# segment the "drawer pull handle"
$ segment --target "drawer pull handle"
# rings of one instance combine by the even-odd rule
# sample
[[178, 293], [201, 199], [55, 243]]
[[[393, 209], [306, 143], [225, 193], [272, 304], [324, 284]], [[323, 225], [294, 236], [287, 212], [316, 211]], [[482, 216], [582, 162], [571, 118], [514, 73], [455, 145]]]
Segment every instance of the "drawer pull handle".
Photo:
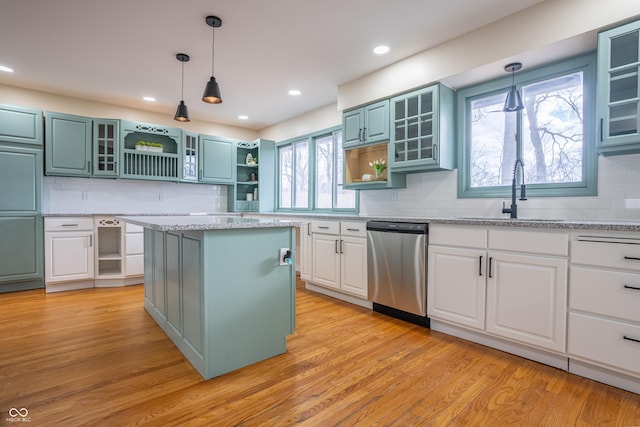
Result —
[[77, 222], [76, 224], [62, 224], [62, 227], [76, 227], [78, 226]]
[[625, 335], [624, 334], [623, 339], [626, 340], [635, 342], [640, 343], [640, 339], [637, 339], [629, 337]]
[[357, 228], [346, 228], [346, 230], [350, 231], [354, 231], [357, 232], [361, 230]]
[[624, 259], [627, 260], [633, 260], [640, 261], [640, 257], [636, 257], [624, 256]]
[[624, 285], [624, 288], [626, 289], [639, 290], [640, 292], [640, 287], [637, 287], [629, 285]]
[[329, 229], [329, 227], [327, 226], [318, 226], [319, 229]]

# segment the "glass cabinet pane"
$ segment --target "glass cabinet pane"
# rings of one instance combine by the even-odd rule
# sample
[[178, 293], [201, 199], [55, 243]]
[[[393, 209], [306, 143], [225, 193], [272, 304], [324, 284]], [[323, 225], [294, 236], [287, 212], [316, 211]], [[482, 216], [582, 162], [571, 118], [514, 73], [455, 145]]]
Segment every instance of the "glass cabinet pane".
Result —
[[418, 115], [418, 97], [416, 96], [417, 97], [412, 97], [407, 99], [407, 117], [412, 117]]
[[616, 72], [611, 73], [610, 82], [610, 102], [614, 102], [637, 98], [638, 96], [638, 72], [636, 67], [635, 69]]
[[405, 101], [404, 100], [395, 102], [394, 115], [395, 120], [403, 119], [406, 117], [405, 110]]
[[639, 40], [639, 31], [633, 31], [633, 32], [622, 35], [611, 39], [610, 67], [615, 68], [621, 66], [638, 62]]
[[420, 102], [421, 106], [420, 110], [421, 114], [432, 113], [433, 111], [433, 95], [432, 91], [424, 94], [423, 93], [420, 97]]
[[637, 124], [638, 120], [638, 106], [637, 102], [634, 102], [610, 107], [609, 130], [609, 136], [620, 136], [638, 133], [638, 128]]

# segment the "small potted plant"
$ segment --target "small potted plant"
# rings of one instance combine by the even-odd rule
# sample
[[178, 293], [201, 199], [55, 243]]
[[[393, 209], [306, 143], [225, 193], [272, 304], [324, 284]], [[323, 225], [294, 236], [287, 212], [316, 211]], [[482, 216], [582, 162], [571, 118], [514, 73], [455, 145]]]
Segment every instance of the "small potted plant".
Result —
[[163, 145], [159, 143], [150, 142], [144, 141], [137, 141], [135, 145], [135, 150], [142, 151], [147, 151], [163, 153]]
[[376, 179], [380, 179], [382, 174], [387, 167], [386, 162], [384, 159], [378, 159], [380, 160], [375, 160], [371, 162], [369, 162], [369, 164], [374, 170], [374, 175]]

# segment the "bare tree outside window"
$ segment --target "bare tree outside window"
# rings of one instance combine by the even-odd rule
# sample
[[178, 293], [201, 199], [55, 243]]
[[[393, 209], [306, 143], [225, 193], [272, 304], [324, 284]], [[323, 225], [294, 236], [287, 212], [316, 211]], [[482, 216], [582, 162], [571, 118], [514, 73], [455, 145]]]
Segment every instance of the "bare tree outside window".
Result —
[[[520, 113], [502, 112], [506, 92], [495, 94], [471, 101], [471, 122], [470, 179], [471, 187], [488, 187], [511, 184], [514, 161], [520, 156], [525, 164], [525, 178], [528, 183], [568, 183], [583, 181], [583, 169], [584, 119], [583, 72], [577, 72], [523, 86], [522, 91], [525, 108]], [[522, 131], [517, 134], [518, 114], [520, 114]]]

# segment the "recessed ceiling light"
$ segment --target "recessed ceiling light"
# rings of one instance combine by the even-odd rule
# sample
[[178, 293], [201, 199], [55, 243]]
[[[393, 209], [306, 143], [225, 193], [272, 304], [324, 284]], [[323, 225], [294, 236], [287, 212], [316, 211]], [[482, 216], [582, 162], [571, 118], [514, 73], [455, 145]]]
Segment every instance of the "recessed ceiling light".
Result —
[[151, 102], [156, 102], [156, 98], [149, 96], [144, 96], [143, 99], [144, 101]]
[[240, 120], [248, 120], [249, 117], [246, 115], [239, 115], [238, 118]]
[[384, 45], [379, 45], [374, 48], [373, 51], [375, 54], [380, 55], [388, 53], [390, 49], [388, 46]]
[[6, 72], [8, 73], [12, 73], [15, 71], [11, 68], [3, 65], [0, 65], [0, 71]]
[[292, 89], [293, 90], [289, 90], [288, 94], [292, 96], [297, 96], [301, 95], [301, 91], [300, 90]]

